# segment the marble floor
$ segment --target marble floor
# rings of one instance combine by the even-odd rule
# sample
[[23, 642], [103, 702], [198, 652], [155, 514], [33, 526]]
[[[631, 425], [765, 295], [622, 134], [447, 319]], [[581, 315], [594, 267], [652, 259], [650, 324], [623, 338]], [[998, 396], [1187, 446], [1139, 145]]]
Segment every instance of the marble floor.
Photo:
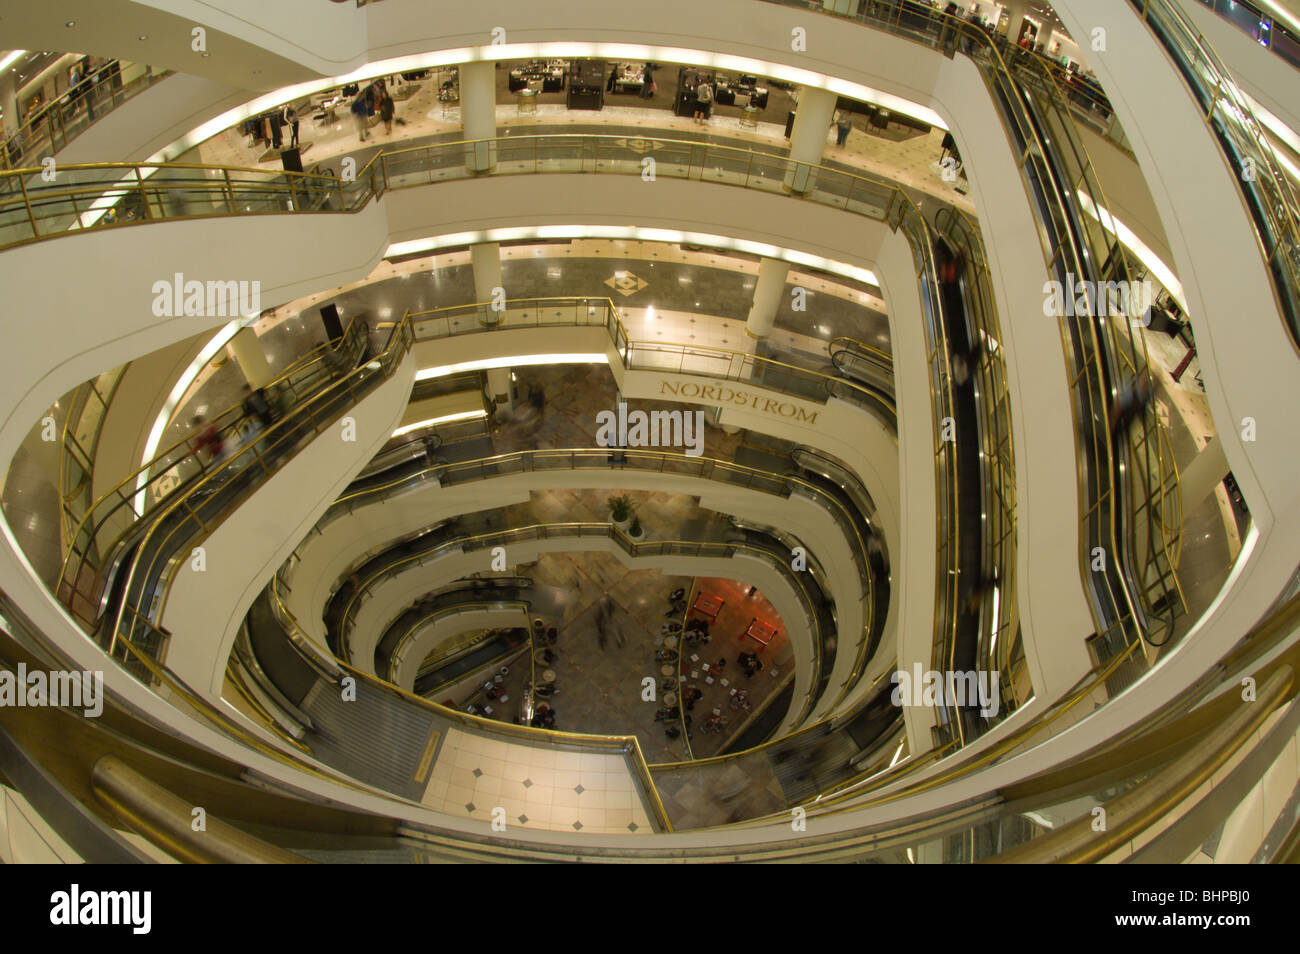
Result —
[[[691, 711], [694, 731], [689, 743], [693, 758], [706, 758], [718, 753], [780, 689], [793, 664], [788, 635], [778, 614], [763, 594], [738, 581], [715, 578], [698, 578], [689, 594], [691, 598], [686, 620], [711, 618], [696, 605], [712, 608], [709, 600], [722, 600], [722, 605], [711, 622], [709, 643], [686, 647], [680, 659], [683, 690], [690, 686], [702, 692]], [[776, 628], [767, 646], [744, 634], [754, 620]], [[764, 668], [748, 677], [737, 659], [741, 653], [756, 653]], [[714, 732], [700, 731], [711, 713], [723, 722], [722, 730]], [[738, 692], [743, 690], [748, 698], [748, 709], [738, 703]]]
[[[741, 126], [740, 116], [724, 108], [702, 127], [689, 117], [676, 117], [664, 104], [670, 101], [661, 94], [657, 106], [616, 96], [602, 111], [568, 110], [560, 101], [540, 103], [535, 113], [521, 115], [512, 97], [499, 96], [496, 119], [499, 136], [570, 133], [618, 135], [630, 131], [683, 140], [722, 140], [782, 154], [789, 148], [783, 130], [787, 112], [770, 103], [756, 127]], [[823, 164], [898, 181], [928, 213], [948, 204], [974, 213], [974, 205], [961, 178], [955, 183], [945, 182], [940, 165], [943, 131], [936, 128], [926, 134], [906, 135], [899, 126], [882, 133], [867, 127], [859, 116], [845, 146], [836, 146], [834, 130], [828, 126]], [[350, 117], [341, 113], [338, 121], [319, 125], [305, 119], [300, 128], [304, 168], [322, 164], [338, 169], [338, 160], [350, 155], [360, 170], [376, 153], [463, 140], [464, 136], [460, 107], [446, 108], [436, 101], [436, 82], [422, 82], [410, 98], [397, 104], [397, 116], [404, 121], [387, 134], [381, 123], [371, 128], [372, 138], [367, 146], [360, 144]], [[184, 160], [273, 170], [281, 168], [278, 154], [250, 144], [249, 138], [233, 127], [198, 145]]]
[[[597, 754], [537, 746], [525, 747], [452, 728], [439, 743], [430, 778], [421, 801], [425, 806], [445, 813], [482, 820], [485, 832], [525, 828], [600, 833], [650, 833], [653, 829], [645, 793], [631, 763], [631, 756], [623, 753]], [[505, 827], [492, 827], [495, 818]]]

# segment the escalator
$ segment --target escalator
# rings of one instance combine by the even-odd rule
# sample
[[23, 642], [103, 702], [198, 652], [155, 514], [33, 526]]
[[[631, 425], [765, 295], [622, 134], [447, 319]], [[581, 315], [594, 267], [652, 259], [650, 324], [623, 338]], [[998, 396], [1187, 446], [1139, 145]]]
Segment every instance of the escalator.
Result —
[[864, 387], [880, 398], [881, 402], [892, 412], [894, 429], [896, 429], [896, 406], [892, 357], [887, 354], [850, 337], [838, 337], [830, 343], [830, 356], [837, 375], [847, 378]]

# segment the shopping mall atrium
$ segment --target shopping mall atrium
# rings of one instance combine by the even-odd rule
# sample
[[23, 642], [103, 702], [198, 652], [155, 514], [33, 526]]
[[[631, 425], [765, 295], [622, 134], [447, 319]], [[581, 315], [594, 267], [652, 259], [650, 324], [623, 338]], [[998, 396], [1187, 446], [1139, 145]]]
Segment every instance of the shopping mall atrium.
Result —
[[1276, 863], [1300, 856], [1300, 16], [1298, 0], [708, 0], [482, 0], [461, 4], [395, 0], [0, 0], [0, 262], [5, 324], [0, 359], [0, 862], [471, 862]]

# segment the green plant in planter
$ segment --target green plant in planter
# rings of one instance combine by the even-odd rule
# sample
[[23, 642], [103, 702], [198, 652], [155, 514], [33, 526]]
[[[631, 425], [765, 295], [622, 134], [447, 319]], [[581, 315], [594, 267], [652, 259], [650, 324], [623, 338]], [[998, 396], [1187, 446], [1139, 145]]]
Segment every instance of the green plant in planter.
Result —
[[607, 502], [611, 512], [611, 516], [614, 521], [620, 523], [628, 520], [632, 513], [632, 498], [625, 494], [608, 498]]
[[635, 538], [641, 536], [643, 532], [639, 516], [634, 516], [629, 529], [629, 535]]

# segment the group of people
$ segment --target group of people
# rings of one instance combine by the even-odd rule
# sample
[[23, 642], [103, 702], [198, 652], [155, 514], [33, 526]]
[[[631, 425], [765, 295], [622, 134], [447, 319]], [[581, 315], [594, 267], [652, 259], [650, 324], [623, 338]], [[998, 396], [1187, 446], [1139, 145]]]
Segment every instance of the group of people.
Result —
[[531, 723], [531, 726], [548, 729], [555, 729], [556, 717], [554, 709], [547, 704], [543, 703], [536, 707]]
[[[654, 79], [652, 63], [645, 63], [642, 69], [642, 84], [640, 92], [640, 98], [651, 98], [657, 93], [657, 85]], [[620, 73], [620, 63], [615, 63], [611, 68], [605, 91], [611, 93], [615, 92]]]
[[710, 625], [707, 619], [698, 617], [690, 619], [686, 622], [683, 633], [683, 640], [689, 644], [704, 644], [710, 642]]
[[385, 135], [391, 135], [395, 116], [395, 105], [383, 79], [377, 79], [358, 92], [351, 105], [350, 111], [361, 142], [369, 140], [370, 119], [377, 111], [385, 126]]
[[253, 389], [248, 383], [242, 387], [242, 419], [224, 434], [202, 415], [195, 415], [191, 420], [192, 437], [190, 446], [195, 456], [202, 462], [204, 456], [211, 462], [219, 462], [233, 456], [241, 442], [254, 441], [277, 420], [279, 415], [278, 402], [274, 401], [264, 388]]
[[747, 678], [751, 678], [765, 667], [756, 652], [746, 652], [739, 655], [737, 661], [744, 670]]

